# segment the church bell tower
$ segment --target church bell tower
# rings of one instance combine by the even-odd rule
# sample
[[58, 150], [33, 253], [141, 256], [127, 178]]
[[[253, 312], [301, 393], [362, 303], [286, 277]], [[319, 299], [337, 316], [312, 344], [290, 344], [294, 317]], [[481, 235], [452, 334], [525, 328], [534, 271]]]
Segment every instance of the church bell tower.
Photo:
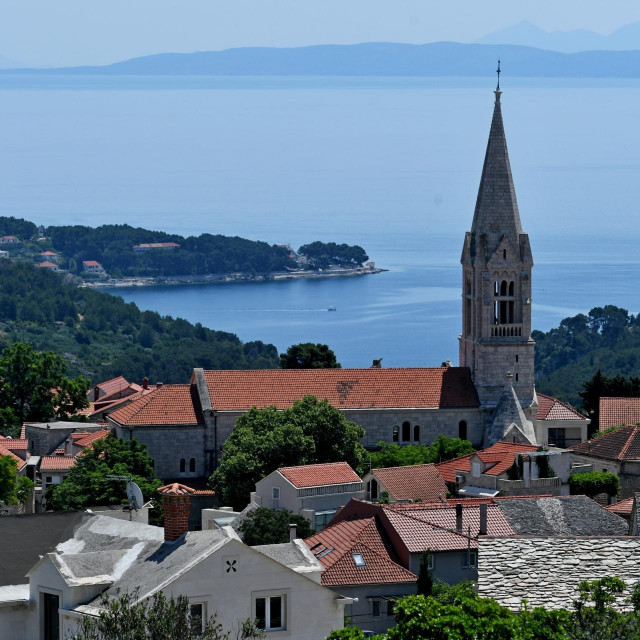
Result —
[[513, 182], [501, 112], [501, 95], [498, 66], [498, 85], [495, 91], [495, 103], [489, 137], [471, 230], [465, 236], [461, 260], [462, 268], [462, 332], [459, 338], [459, 365], [469, 367], [482, 405], [487, 408], [495, 407], [505, 389], [505, 375], [512, 373], [511, 383], [521, 405], [528, 414], [533, 414], [535, 397], [534, 382], [534, 342], [531, 337], [531, 303], [532, 297], [531, 276], [533, 261], [528, 235], [523, 232]]

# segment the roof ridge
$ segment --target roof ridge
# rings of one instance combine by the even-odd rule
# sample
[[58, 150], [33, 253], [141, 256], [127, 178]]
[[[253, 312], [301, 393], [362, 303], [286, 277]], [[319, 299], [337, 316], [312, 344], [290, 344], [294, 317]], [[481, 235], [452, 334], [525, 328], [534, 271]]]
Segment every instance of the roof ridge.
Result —
[[[455, 534], [466, 539], [469, 537], [466, 533], [437, 524], [430, 521], [426, 521], [413, 516], [410, 511], [409, 513], [404, 511], [388, 510], [394, 513], [402, 515], [402, 516], [411, 518], [413, 520], [422, 524], [426, 524], [433, 527], [433, 528]], [[471, 536], [472, 539], [477, 539], [478, 535], [476, 534], [475, 536]], [[466, 508], [470, 508], [476, 505], [470, 505]], [[486, 505], [489, 506], [498, 506], [496, 505]], [[437, 510], [442, 510], [438, 508]]]
[[619, 459], [624, 459], [626, 454], [634, 439], [640, 427], [636, 426], [631, 428], [633, 429], [629, 436], [627, 440], [621, 449], [619, 453]]

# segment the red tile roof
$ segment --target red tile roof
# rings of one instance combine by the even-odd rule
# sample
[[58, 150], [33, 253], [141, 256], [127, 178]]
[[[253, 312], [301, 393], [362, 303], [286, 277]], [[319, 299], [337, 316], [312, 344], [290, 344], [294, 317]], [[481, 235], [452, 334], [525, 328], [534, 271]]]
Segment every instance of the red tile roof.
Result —
[[55, 268], [58, 266], [57, 265], [49, 261], [43, 261], [41, 262], [36, 264], [37, 267], [44, 268]]
[[605, 397], [601, 397], [599, 404], [599, 427], [601, 431], [614, 426], [624, 425], [627, 426], [634, 426], [640, 422], [640, 398]]
[[[326, 586], [366, 584], [414, 583], [418, 577], [393, 560], [391, 548], [387, 546], [374, 517], [344, 521], [329, 527], [305, 540], [305, 542], [325, 569], [321, 578], [321, 583]], [[356, 566], [353, 554], [361, 554], [365, 566]]]
[[42, 456], [40, 463], [40, 471], [68, 470], [72, 468], [76, 462], [76, 457], [55, 455], [53, 456]]
[[18, 456], [14, 453], [1, 442], [0, 443], [0, 456], [9, 456], [17, 462], [17, 467], [19, 471], [26, 464], [26, 460], [24, 460]]
[[38, 254], [41, 256], [57, 256], [58, 254], [54, 252], [50, 251], [45, 251]]
[[277, 470], [297, 488], [342, 484], [361, 482], [360, 478], [346, 462], [315, 464], [292, 467], [283, 467]]
[[101, 399], [97, 402], [92, 404], [92, 408], [89, 414], [89, 417], [94, 417], [100, 415], [105, 412], [109, 412], [115, 410], [118, 406], [128, 404], [150, 393], [155, 390], [155, 387], [138, 391], [130, 395], [113, 400], [110, 401]]
[[28, 441], [22, 438], [18, 439], [19, 438], [5, 438], [0, 435], [0, 445], [13, 451], [20, 450], [28, 450]]
[[585, 455], [610, 460], [640, 460], [640, 427], [628, 426], [581, 443], [568, 448], [578, 454]]
[[630, 515], [632, 510], [634, 501], [634, 497], [630, 497], [613, 504], [603, 507], [610, 512], [621, 516]]
[[254, 406], [260, 408], [275, 406], [280, 409], [291, 407], [296, 400], [301, 400], [304, 395], [314, 395], [341, 409], [386, 408], [404, 407], [421, 408], [476, 407], [480, 404], [468, 368], [453, 367], [447, 368], [436, 368], [351, 369], [261, 370], [236, 371], [232, 370], [204, 371], [213, 409], [221, 411], [245, 411]]
[[505, 472], [513, 465], [516, 453], [535, 451], [539, 448], [535, 445], [531, 445], [503, 442], [498, 442], [490, 447], [465, 456], [441, 463], [435, 464], [440, 474], [446, 482], [455, 482], [456, 471], [470, 471], [470, 460], [474, 455], [478, 455], [485, 465], [490, 467], [483, 472], [488, 475], [499, 475]]
[[116, 392], [123, 390], [129, 386], [129, 382], [122, 376], [117, 377], [103, 382], [96, 385], [97, 388], [102, 392], [100, 396], [109, 396]]
[[424, 502], [439, 500], [439, 497], [445, 498], [447, 494], [447, 487], [442, 477], [433, 463], [398, 467], [373, 469], [372, 472], [375, 477], [384, 487], [394, 500], [415, 499], [420, 499]]
[[537, 392], [538, 403], [537, 420], [585, 420], [588, 418], [581, 414], [570, 405], [562, 402], [554, 398]]
[[110, 430], [106, 429], [102, 429], [93, 433], [83, 434], [82, 438], [75, 439], [74, 444], [81, 447], [86, 447], [90, 446], [97, 440], [102, 439], [106, 437], [110, 434]]
[[150, 393], [109, 414], [110, 419], [123, 426], [148, 425], [194, 425], [198, 423], [191, 396], [190, 385], [163, 385]]
[[94, 260], [85, 260], [87, 261], [83, 261], [83, 265], [88, 266], [101, 266], [100, 263]]

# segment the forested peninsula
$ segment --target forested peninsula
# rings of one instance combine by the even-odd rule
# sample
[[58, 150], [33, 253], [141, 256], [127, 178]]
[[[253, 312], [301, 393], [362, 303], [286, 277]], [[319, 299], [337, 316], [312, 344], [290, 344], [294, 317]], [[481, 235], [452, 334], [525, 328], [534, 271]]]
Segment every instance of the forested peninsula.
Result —
[[[204, 281], [211, 276], [213, 281], [225, 280], [223, 276], [233, 276], [248, 279], [261, 279], [278, 276], [295, 275], [299, 277], [312, 276], [327, 272], [333, 275], [347, 275], [379, 271], [370, 263], [363, 268], [369, 257], [361, 246], [318, 241], [303, 245], [296, 251], [288, 244], [273, 244], [241, 238], [206, 233], [189, 237], [125, 225], [103, 225], [96, 228], [81, 225], [40, 227], [26, 220], [7, 217], [0, 217], [0, 249], [9, 251], [12, 258], [27, 260], [48, 269], [65, 271], [83, 278], [87, 283], [96, 282], [108, 284], [122, 278], [157, 279], [162, 283], [174, 277], [176, 282]], [[9, 237], [15, 241], [1, 242]]]

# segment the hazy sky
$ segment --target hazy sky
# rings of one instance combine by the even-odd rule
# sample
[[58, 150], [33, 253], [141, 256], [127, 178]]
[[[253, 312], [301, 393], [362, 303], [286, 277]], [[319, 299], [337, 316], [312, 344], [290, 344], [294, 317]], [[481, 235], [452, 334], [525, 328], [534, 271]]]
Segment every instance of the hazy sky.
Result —
[[526, 19], [547, 30], [565, 30], [583, 28], [606, 33], [626, 24], [640, 20], [640, 2], [636, 0], [458, 0], [58, 0], [0, 0], [0, 55], [31, 65], [102, 64], [139, 55], [170, 51], [214, 50], [240, 46], [296, 46], [321, 43], [348, 43], [368, 41], [428, 42], [442, 40], [472, 41], [485, 34]]

